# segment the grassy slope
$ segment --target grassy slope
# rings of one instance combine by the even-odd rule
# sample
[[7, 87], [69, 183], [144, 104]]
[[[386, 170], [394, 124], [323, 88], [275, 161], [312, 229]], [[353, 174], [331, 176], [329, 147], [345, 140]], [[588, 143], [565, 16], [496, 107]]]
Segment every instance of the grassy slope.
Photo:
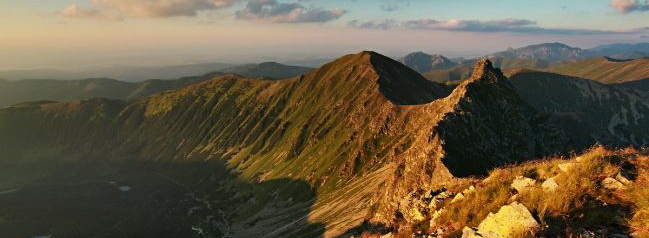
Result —
[[[90, 158], [115, 159], [128, 156], [130, 160], [163, 161], [200, 161], [208, 159], [222, 160], [239, 173], [242, 180], [258, 182], [288, 177], [304, 180], [309, 186], [318, 187], [320, 195], [335, 191], [346, 191], [342, 186], [359, 186], [369, 181], [375, 189], [385, 173], [378, 173], [379, 179], [347, 182], [352, 178], [381, 167], [393, 148], [407, 146], [409, 134], [399, 134], [384, 138], [375, 131], [387, 123], [397, 104], [415, 104], [429, 102], [448, 93], [444, 87], [432, 84], [419, 76], [408, 71], [403, 76], [400, 69], [391, 69], [395, 64], [391, 63], [383, 69], [390, 78], [379, 77], [372, 65], [386, 62], [373, 62], [374, 52], [345, 57], [306, 76], [280, 81], [244, 79], [233, 75], [224, 77], [177, 91], [164, 93], [125, 105], [120, 102], [94, 100], [63, 103], [48, 103], [24, 105], [2, 110], [2, 144], [11, 145], [6, 153], [22, 159], [11, 163], [30, 164], [25, 158], [34, 159], [34, 153], [54, 157], [58, 155], [77, 155], [77, 159], [66, 156], [67, 160], [80, 161]], [[254, 227], [233, 227], [235, 234], [266, 233], [276, 229], [273, 222], [252, 223]], [[261, 202], [260, 207], [239, 205], [250, 208], [231, 218], [239, 224], [248, 224], [241, 220], [262, 215], [265, 208]], [[336, 212], [346, 212], [352, 215], [367, 214], [367, 210], [351, 213], [350, 205], [343, 201], [336, 209], [329, 209], [320, 216], [337, 216]], [[342, 231], [366, 217], [362, 215], [354, 220], [343, 220], [338, 229]], [[269, 196], [257, 188], [253, 193], [260, 197]], [[322, 199], [339, 200], [339, 196], [321, 196]], [[300, 229], [289, 226], [292, 233], [300, 233]], [[410, 94], [405, 92], [422, 90], [426, 93]], [[300, 192], [286, 191], [297, 196]], [[269, 216], [259, 218], [267, 222]], [[360, 196], [361, 201], [371, 196]], [[41, 128], [32, 127], [41, 124]], [[362, 210], [368, 207], [356, 207]]]
[[618, 83], [649, 78], [649, 59], [643, 58], [626, 61], [613, 60], [603, 57], [597, 58], [577, 61], [573, 63], [560, 64], [549, 68], [548, 71], [566, 75], [590, 79], [603, 83], [609, 84], [614, 83]]

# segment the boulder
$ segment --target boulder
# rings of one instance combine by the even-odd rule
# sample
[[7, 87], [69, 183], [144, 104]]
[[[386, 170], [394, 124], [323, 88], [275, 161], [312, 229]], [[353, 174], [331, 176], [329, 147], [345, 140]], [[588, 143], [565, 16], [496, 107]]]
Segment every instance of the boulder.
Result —
[[529, 178], [521, 176], [517, 176], [513, 181], [511, 185], [511, 187], [515, 189], [516, 191], [520, 193], [536, 185], [536, 180]]
[[464, 228], [462, 237], [471, 238], [475, 237], [492, 238], [509, 238], [518, 237], [539, 228], [539, 224], [525, 206], [517, 202], [514, 202], [509, 205], [503, 206], [496, 214], [490, 213], [485, 220], [481, 222], [477, 229], [468, 228]]
[[542, 184], [542, 187], [544, 191], [549, 192], [554, 192], [559, 186], [556, 182], [554, 178], [548, 178], [550, 179], [546, 179]]
[[601, 182], [601, 183], [603, 187], [611, 190], [615, 190], [624, 189], [625, 187], [625, 185], [621, 182], [613, 178], [609, 177], [605, 179]]

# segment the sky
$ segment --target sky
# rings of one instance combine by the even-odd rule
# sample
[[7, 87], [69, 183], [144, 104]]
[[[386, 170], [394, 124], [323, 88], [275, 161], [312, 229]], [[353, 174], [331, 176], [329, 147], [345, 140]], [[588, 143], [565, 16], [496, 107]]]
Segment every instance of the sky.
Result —
[[442, 54], [452, 57], [474, 57], [514, 47], [547, 42], [560, 42], [578, 47], [587, 48], [602, 44], [649, 42], [649, 2], [645, 0], [494, 0], [490, 1], [480, 0], [19, 0], [0, 0], [0, 70], [42, 68], [80, 69], [116, 65], [157, 65], [211, 62], [242, 63], [268, 61], [293, 62], [312, 59], [331, 58], [364, 50], [373, 50], [391, 56], [399, 56], [414, 51]]

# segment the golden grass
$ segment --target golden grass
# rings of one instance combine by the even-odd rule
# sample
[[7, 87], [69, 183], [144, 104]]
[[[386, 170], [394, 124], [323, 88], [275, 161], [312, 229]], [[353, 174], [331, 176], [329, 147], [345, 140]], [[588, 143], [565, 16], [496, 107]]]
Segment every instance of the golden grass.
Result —
[[635, 232], [637, 237], [649, 237], [649, 156], [639, 156], [636, 161], [636, 165], [638, 168], [638, 177], [633, 186], [627, 191], [626, 198], [634, 205], [635, 213], [629, 221], [630, 225]]
[[[537, 218], [543, 227], [555, 226], [557, 220], [562, 220], [564, 228], [552, 231], [556, 235], [577, 235], [578, 231], [571, 232], [572, 226], [586, 227], [601, 224], [621, 223], [619, 225], [628, 227], [640, 237], [649, 237], [649, 157], [643, 156], [645, 153], [632, 149], [608, 150], [601, 146], [596, 146], [580, 156], [572, 159], [557, 158], [531, 162], [494, 170], [483, 182], [476, 184], [476, 192], [466, 195], [466, 199], [455, 203], [447, 202], [444, 206], [445, 211], [436, 221], [436, 227], [430, 227], [434, 229], [441, 227], [456, 235], [465, 226], [476, 227], [491, 212], [497, 212], [499, 208], [516, 200], [525, 205]], [[625, 190], [613, 191], [602, 187], [601, 182], [604, 178], [617, 176], [624, 160], [637, 166], [639, 178]], [[537, 180], [536, 186], [516, 195], [510, 186], [516, 176], [524, 176]], [[553, 178], [559, 185], [554, 192], [544, 191], [541, 185], [547, 178]], [[570, 162], [574, 164], [568, 172], [562, 172], [557, 165]], [[631, 207], [629, 215], [625, 207]], [[621, 219], [612, 219], [622, 215]], [[563, 221], [572, 219], [572, 223]], [[612, 210], [613, 214], [606, 214]]]

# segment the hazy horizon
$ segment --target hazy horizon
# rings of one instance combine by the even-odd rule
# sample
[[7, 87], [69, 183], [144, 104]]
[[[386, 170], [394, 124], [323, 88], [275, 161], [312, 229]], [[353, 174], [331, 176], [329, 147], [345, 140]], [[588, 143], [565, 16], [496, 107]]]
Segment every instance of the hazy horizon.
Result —
[[608, 0], [588, 1], [584, 0], [529, 2], [510, 0], [485, 3], [477, 0], [451, 1], [384, 0], [380, 1], [358, 0], [310, 1], [240, 0], [175, 0], [167, 2], [142, 0], [60, 0], [46, 1], [26, 0], [11, 2], [0, 2], [0, 12], [6, 20], [1, 22], [0, 50], [4, 56], [0, 61], [0, 70], [45, 68], [78, 69], [116, 65], [149, 66], [215, 62], [239, 64], [268, 61], [289, 62], [307, 59], [333, 58], [363, 50], [374, 50], [390, 56], [399, 56], [412, 51], [422, 51], [456, 57], [473, 57], [513, 47], [549, 42], [560, 42], [576, 47], [587, 48], [602, 44], [646, 42], [649, 35], [646, 22], [647, 3], [627, 0]]

